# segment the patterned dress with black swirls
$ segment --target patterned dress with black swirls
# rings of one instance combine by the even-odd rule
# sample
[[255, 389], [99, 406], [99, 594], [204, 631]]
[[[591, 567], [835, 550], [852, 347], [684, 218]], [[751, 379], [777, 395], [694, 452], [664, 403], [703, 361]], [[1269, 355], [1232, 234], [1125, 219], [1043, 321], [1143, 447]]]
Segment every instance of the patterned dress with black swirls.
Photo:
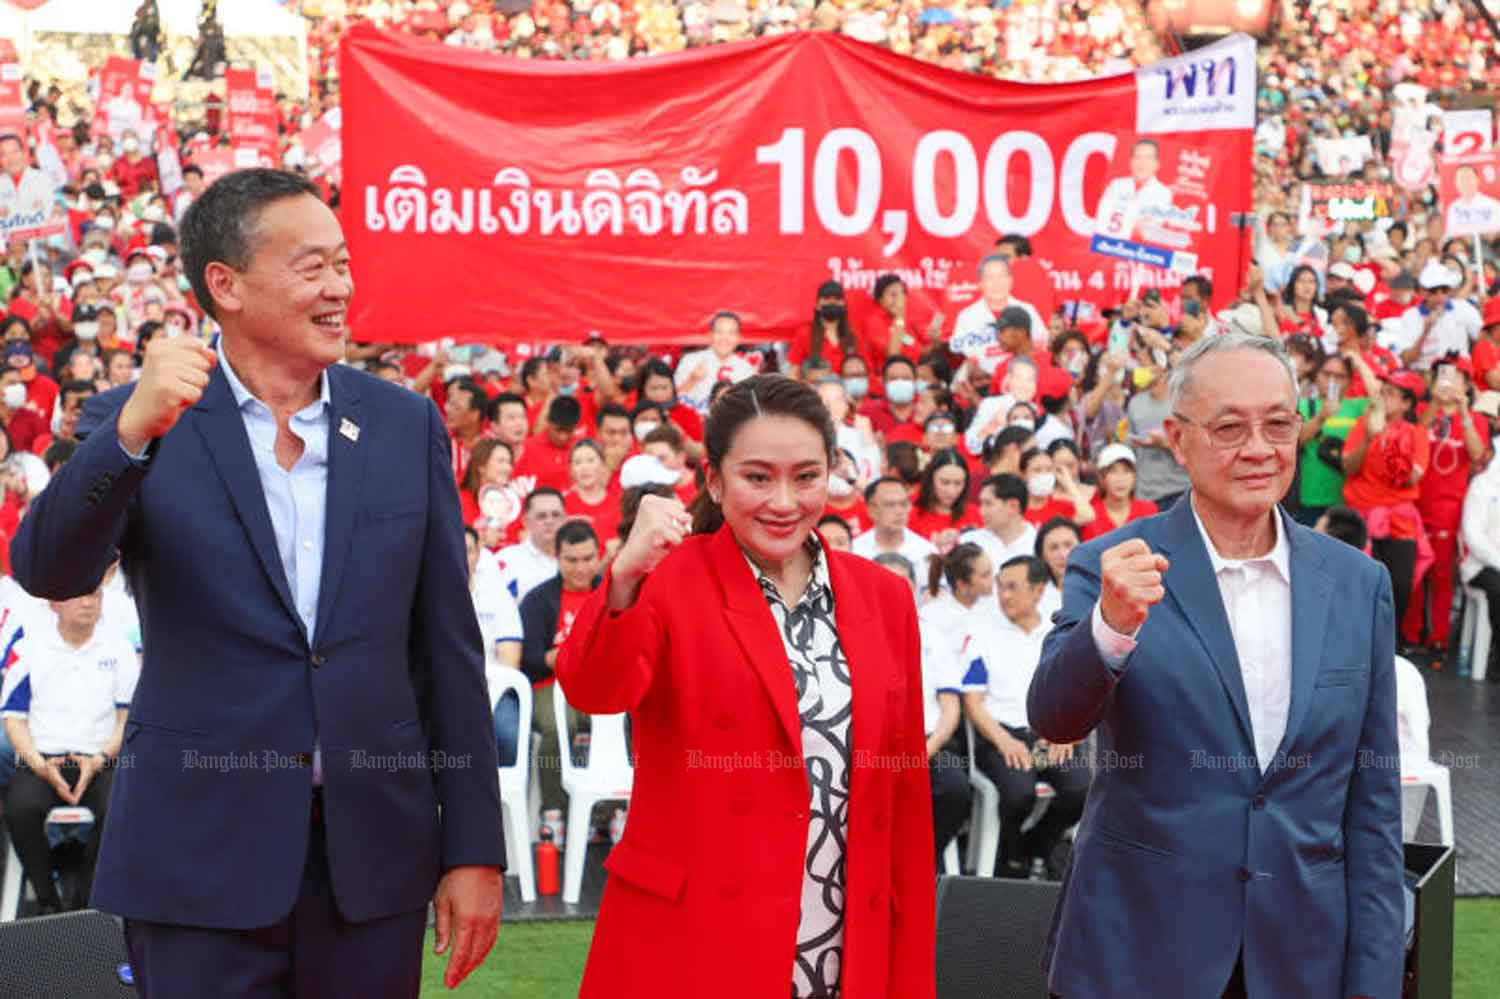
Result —
[[782, 637], [798, 699], [802, 730], [802, 750], [810, 791], [809, 825], [797, 946], [790, 993], [792, 999], [835, 999], [840, 993], [843, 958], [847, 816], [850, 775], [850, 729], [852, 693], [848, 664], [836, 629], [833, 594], [823, 553], [813, 538], [814, 562], [808, 588], [795, 607], [788, 608], [772, 581], [751, 563]]

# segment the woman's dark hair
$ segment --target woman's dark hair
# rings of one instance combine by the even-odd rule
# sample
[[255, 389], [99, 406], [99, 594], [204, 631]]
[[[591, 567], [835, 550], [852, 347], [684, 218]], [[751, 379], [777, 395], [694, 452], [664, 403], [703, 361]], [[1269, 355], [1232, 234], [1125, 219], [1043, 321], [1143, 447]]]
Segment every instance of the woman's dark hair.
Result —
[[954, 371], [946, 358], [946, 347], [937, 347], [923, 353], [918, 360], [918, 367], [927, 366], [932, 370], [937, 386], [945, 389], [952, 382]]
[[481, 485], [484, 466], [487, 465], [494, 451], [500, 449], [504, 449], [514, 463], [514, 453], [509, 444], [496, 438], [482, 437], [474, 444], [464, 476], [460, 484], [460, 489], [468, 492], [476, 498]]
[[569, 458], [571, 462], [572, 455], [582, 448], [587, 448], [593, 450], [602, 462], [606, 459], [601, 445], [593, 439], [585, 437], [577, 440], [573, 443], [569, 449]]
[[649, 359], [638, 368], [637, 379], [637, 386], [641, 394], [640, 398], [644, 399], [645, 383], [652, 377], [663, 378], [672, 384], [675, 392], [675, 379], [671, 368], [662, 359], [653, 357]]
[[645, 485], [624, 490], [620, 498], [621, 516], [617, 531], [619, 537], [622, 541], [627, 538], [636, 518], [641, 500], [645, 495], [653, 495], [671, 499], [675, 496], [675, 492], [671, 486], [661, 485]]
[[[846, 302], [845, 314], [837, 321], [837, 338], [840, 351], [846, 357], [859, 352], [858, 342], [848, 319]], [[816, 302], [811, 322], [811, 337], [809, 354], [813, 357], [822, 357], [825, 344], [825, 333]], [[826, 281], [818, 287], [816, 297], [819, 301], [826, 298], [837, 298], [841, 301], [845, 301], [845, 293], [842, 285], [835, 281]]]
[[181, 222], [181, 255], [183, 271], [188, 278], [198, 302], [210, 317], [217, 319], [216, 307], [206, 281], [206, 266], [217, 261], [243, 271], [250, 261], [254, 234], [263, 208], [275, 202], [293, 197], [308, 196], [321, 200], [319, 189], [303, 176], [282, 170], [255, 168], [236, 171], [226, 174], [207, 187], [190, 205]]
[[897, 472], [900, 480], [908, 487], [918, 485], [922, 476], [922, 450], [915, 444], [905, 441], [898, 441], [887, 445], [886, 450], [886, 463]]
[[[1317, 273], [1311, 266], [1304, 264], [1294, 268], [1283, 290], [1283, 300], [1286, 304], [1295, 308], [1294, 289], [1298, 279], [1304, 273], [1312, 275], [1318, 288], [1322, 284], [1318, 281]], [[1315, 286], [1313, 301], [1316, 305], [1318, 298], [1318, 292]]]
[[1352, 508], [1341, 504], [1329, 508], [1325, 513], [1327, 534], [1362, 551], [1368, 541], [1368, 529], [1362, 516]]
[[30, 323], [21, 316], [13, 315], [7, 315], [0, 323], [0, 337], [7, 337], [13, 327], [19, 326], [26, 332], [26, 339], [30, 340], [32, 336], [32, 329]]
[[603, 548], [594, 529], [587, 521], [580, 519], [573, 519], [567, 521], [559, 527], [555, 540], [555, 550], [560, 551], [564, 545], [582, 542], [591, 542], [598, 548]]
[[[1045, 522], [1038, 530], [1034, 546], [1034, 553], [1037, 559], [1045, 562], [1044, 551], [1048, 536], [1058, 530], [1068, 530], [1073, 532], [1078, 543], [1082, 543], [1082, 535], [1081, 530], [1075, 522], [1070, 519], [1062, 517], [1054, 517]], [[1055, 582], [1061, 585], [1061, 579], [1056, 579]]]
[[956, 526], [965, 513], [969, 493], [970, 475], [967, 463], [959, 452], [952, 448], [943, 448], [936, 451], [922, 473], [920, 487], [916, 503], [918, 509], [928, 512], [936, 512], [936, 492], [935, 477], [938, 471], [946, 467], [957, 467], [962, 471], [964, 479], [963, 487], [953, 506], [950, 517], [952, 524]]
[[930, 558], [926, 590], [929, 596], [936, 597], [940, 591], [942, 581], [945, 577], [951, 589], [961, 582], [967, 582], [973, 574], [975, 562], [984, 555], [983, 549], [971, 542], [957, 544], [946, 554]]
[[1078, 461], [1082, 462], [1082, 457], [1081, 452], [1077, 444], [1073, 440], [1066, 438], [1060, 438], [1051, 442], [1046, 449], [1048, 455], [1054, 457], [1061, 450], [1068, 450]]
[[872, 292], [872, 300], [878, 305], [883, 295], [888, 288], [898, 284], [905, 288], [905, 283], [899, 276], [893, 273], [886, 273], [876, 279]]
[[[704, 430], [705, 467], [721, 472], [723, 462], [739, 433], [751, 420], [766, 416], [786, 416], [801, 420], [818, 433], [823, 440], [825, 461], [830, 468], [837, 452], [836, 433], [831, 417], [815, 388], [780, 375], [755, 375], [736, 384], [722, 395], [709, 411]], [[699, 491], [692, 504], [693, 534], [704, 534], [716, 532], [723, 524], [722, 510], [706, 488]]]
[[1062, 333], [1058, 334], [1051, 343], [1050, 350], [1055, 366], [1062, 367], [1061, 360], [1063, 354], [1071, 343], [1076, 343], [1082, 347], [1086, 355], [1090, 353], [1091, 347], [1087, 338], [1083, 333], [1076, 329], [1065, 329]]

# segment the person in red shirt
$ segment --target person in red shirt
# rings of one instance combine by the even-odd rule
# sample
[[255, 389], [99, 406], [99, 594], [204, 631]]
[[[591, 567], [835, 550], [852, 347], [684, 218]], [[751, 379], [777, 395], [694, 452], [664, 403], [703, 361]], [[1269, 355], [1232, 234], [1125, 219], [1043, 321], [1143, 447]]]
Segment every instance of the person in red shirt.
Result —
[[27, 407], [28, 392], [19, 370], [8, 366], [0, 370], [0, 420], [9, 438], [12, 450], [28, 452], [39, 438], [46, 436], [48, 432], [48, 423]]
[[1357, 305], [1347, 302], [1340, 302], [1331, 311], [1330, 324], [1337, 338], [1337, 352], [1349, 361], [1354, 374], [1343, 394], [1349, 398], [1365, 398], [1379, 393], [1382, 377], [1398, 366], [1393, 355], [1373, 344], [1373, 329], [1368, 315]]
[[1079, 491], [1077, 483], [1065, 472], [1061, 475], [1063, 485], [1073, 499], [1065, 501], [1054, 496], [1060, 477], [1050, 455], [1039, 448], [1033, 448], [1021, 456], [1020, 474], [1027, 484], [1029, 503], [1022, 516], [1030, 523], [1039, 526], [1054, 518], [1065, 518], [1082, 528], [1093, 521], [1096, 513], [1087, 498]]
[[570, 488], [572, 483], [570, 466], [571, 448], [580, 420], [580, 405], [576, 399], [566, 396], [558, 396], [549, 404], [544, 430], [528, 439], [523, 456], [517, 464], [515, 472], [517, 477], [532, 477], [534, 481], [532, 487], [547, 486], [562, 492]]
[[787, 358], [790, 364], [798, 367], [810, 357], [823, 357], [832, 371], [840, 371], [846, 358], [860, 355], [859, 342], [848, 318], [847, 303], [843, 286], [836, 281], [827, 281], [818, 287], [813, 317], [809, 325], [798, 330], [789, 344]]
[[1417, 283], [1414, 277], [1410, 272], [1403, 270], [1388, 280], [1389, 295], [1375, 304], [1370, 315], [1372, 320], [1377, 324], [1386, 320], [1400, 318], [1415, 302]]
[[1102, 449], [1097, 462], [1101, 486], [1093, 500], [1095, 519], [1083, 529], [1083, 541], [1090, 541], [1136, 520], [1157, 514], [1158, 508], [1154, 502], [1137, 498], [1135, 494], [1137, 479], [1134, 453], [1126, 444], [1113, 443]]
[[652, 358], [642, 367], [640, 377], [640, 394], [642, 401], [659, 407], [667, 413], [668, 417], [684, 434], [687, 454], [694, 460], [700, 460], [703, 454], [703, 421], [698, 413], [679, 399], [672, 368], [659, 358]]
[[1500, 295], [1486, 300], [1482, 315], [1482, 333], [1471, 349], [1474, 385], [1478, 391], [1500, 390]]
[[115, 162], [110, 172], [111, 177], [119, 187], [121, 196], [128, 200], [138, 195], [147, 184], [159, 185], [159, 178], [154, 157], [143, 156], [139, 139], [133, 131], [126, 130], [121, 136], [121, 155]]
[[527, 426], [527, 435], [540, 430], [546, 406], [553, 393], [552, 377], [547, 365], [546, 359], [540, 356], [526, 358], [520, 369], [519, 376], [522, 397], [526, 408]]
[[619, 545], [618, 526], [621, 517], [620, 490], [612, 484], [603, 448], [591, 438], [574, 441], [570, 454], [570, 472], [572, 487], [564, 495], [564, 507], [567, 518], [582, 520], [590, 524], [604, 545], [605, 559], [611, 558]]
[[507, 497], [504, 506], [488, 511], [482, 509], [481, 496], [489, 486], [505, 490], [511, 485], [514, 461], [510, 446], [494, 437], [484, 437], [476, 441], [464, 476], [459, 485], [463, 524], [472, 525], [482, 513], [503, 521], [503, 526], [507, 527], [520, 517], [520, 501], [525, 497], [518, 495]]
[[933, 543], [940, 553], [945, 553], [957, 543], [958, 536], [963, 530], [982, 525], [977, 509], [969, 504], [970, 475], [967, 463], [956, 449], [944, 448], [935, 453], [923, 472], [918, 496], [908, 515], [908, 528]]
[[38, 370], [35, 356], [30, 341], [16, 338], [24, 333], [27, 327], [23, 321], [11, 320], [6, 323], [5, 338], [5, 366], [18, 372], [21, 380], [26, 385], [27, 395], [25, 407], [49, 425], [60, 391], [57, 381]]
[[446, 387], [445, 419], [452, 441], [452, 463], [456, 481], [463, 481], [474, 445], [481, 438], [489, 435], [488, 398], [478, 384], [466, 377], [459, 377]]
[[907, 357], [898, 355], [886, 359], [882, 374], [884, 397], [868, 397], [859, 409], [859, 415], [868, 417], [875, 433], [887, 436], [899, 427], [908, 427], [908, 433], [915, 435], [906, 438], [915, 442], [921, 440], [923, 430], [915, 421], [917, 389], [915, 363]]
[[1421, 480], [1417, 505], [1435, 557], [1431, 568], [1414, 585], [1410, 607], [1401, 625], [1403, 637], [1408, 645], [1418, 646], [1423, 638], [1425, 616], [1427, 645], [1438, 652], [1446, 648], [1449, 635], [1449, 614], [1463, 505], [1472, 474], [1486, 465], [1490, 455], [1490, 426], [1485, 416], [1470, 411], [1470, 361], [1462, 357], [1439, 362], [1432, 390], [1432, 403], [1419, 411], [1419, 423], [1427, 428], [1430, 439], [1430, 464]]
[[920, 318], [914, 315], [909, 307], [906, 286], [895, 274], [885, 274], [876, 280], [872, 293], [875, 305], [863, 323], [861, 341], [866, 356], [880, 362], [888, 357], [903, 356], [915, 364], [924, 352], [933, 346], [942, 344], [942, 330], [940, 321], [931, 322], [924, 332], [920, 329]]
[[647, 435], [642, 443], [642, 452], [656, 458], [665, 469], [679, 477], [673, 485], [674, 491], [684, 505], [690, 505], [697, 493], [696, 477], [687, 464], [686, 442], [680, 429], [670, 424], [663, 424]]

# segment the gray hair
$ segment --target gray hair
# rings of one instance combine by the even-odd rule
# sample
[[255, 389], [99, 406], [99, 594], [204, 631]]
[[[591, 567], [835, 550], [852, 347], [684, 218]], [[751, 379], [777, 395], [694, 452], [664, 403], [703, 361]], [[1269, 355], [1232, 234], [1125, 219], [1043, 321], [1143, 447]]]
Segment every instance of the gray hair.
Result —
[[1002, 254], [994, 253], [981, 258], [977, 266], [977, 275], [981, 277], [986, 266], [993, 263], [999, 263], [1005, 266], [1008, 273], [1011, 272], [1011, 260]]
[[1279, 339], [1230, 330], [1222, 334], [1202, 338], [1192, 345], [1181, 357], [1171, 372], [1168, 385], [1171, 410], [1175, 412], [1190, 389], [1193, 369], [1205, 356], [1215, 353], [1239, 350], [1258, 350], [1269, 354], [1282, 364], [1290, 378], [1294, 399], [1299, 393], [1296, 369], [1282, 343]]

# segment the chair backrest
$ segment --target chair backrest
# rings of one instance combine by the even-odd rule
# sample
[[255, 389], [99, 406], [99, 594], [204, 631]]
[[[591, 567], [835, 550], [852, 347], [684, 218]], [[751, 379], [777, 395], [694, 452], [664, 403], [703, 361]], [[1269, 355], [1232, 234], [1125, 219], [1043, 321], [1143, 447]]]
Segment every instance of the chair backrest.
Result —
[[1404, 657], [1395, 656], [1399, 748], [1402, 758], [1426, 762], [1429, 758], [1429, 734], [1430, 718], [1425, 681], [1417, 667]]
[[1043, 999], [1047, 994], [1046, 979], [1041, 968], [1041, 959], [1060, 889], [1060, 883], [977, 877], [944, 877], [937, 879], [937, 999]]
[[590, 749], [587, 766], [582, 769], [574, 763], [572, 757], [572, 740], [568, 725], [567, 701], [559, 683], [553, 684], [553, 704], [561, 758], [561, 768], [564, 775], [569, 775], [580, 769], [599, 774], [618, 774], [627, 784], [633, 776], [633, 768], [629, 762], [624, 729], [626, 714], [591, 715]]
[[519, 714], [517, 728], [516, 762], [511, 767], [500, 767], [502, 771], [529, 774], [531, 743], [530, 737], [534, 704], [533, 692], [529, 678], [519, 669], [512, 667], [501, 667], [491, 671], [490, 694], [496, 704], [506, 691], [513, 691], [519, 699]]

